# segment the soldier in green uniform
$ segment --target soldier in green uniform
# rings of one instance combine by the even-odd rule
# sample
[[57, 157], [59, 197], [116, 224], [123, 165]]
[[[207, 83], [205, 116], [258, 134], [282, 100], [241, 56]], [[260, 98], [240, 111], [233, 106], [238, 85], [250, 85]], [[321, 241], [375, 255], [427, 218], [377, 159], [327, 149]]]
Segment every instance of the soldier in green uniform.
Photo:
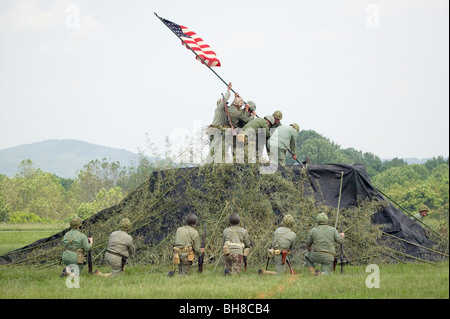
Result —
[[[62, 260], [66, 266], [73, 265], [77, 265], [79, 269], [79, 274], [81, 275], [85, 261], [85, 257], [84, 254], [91, 249], [93, 241], [92, 237], [88, 237], [80, 231], [80, 229], [82, 222], [81, 218], [76, 216], [71, 219], [70, 224], [71, 230], [64, 235], [62, 243], [65, 249], [62, 255]], [[68, 269], [69, 268], [65, 267], [61, 276], [69, 275]]]
[[239, 226], [240, 222], [240, 217], [238, 213], [232, 213], [229, 217], [229, 227], [223, 231], [223, 251], [225, 263], [225, 274], [238, 274], [242, 271], [243, 265], [244, 257], [247, 257], [250, 251], [251, 247], [250, 239], [247, 230]]
[[123, 218], [119, 224], [119, 230], [115, 231], [111, 233], [105, 255], [105, 259], [107, 263], [111, 266], [111, 273], [107, 273], [103, 274], [98, 270], [95, 271], [94, 275], [105, 277], [114, 276], [120, 274], [124, 271], [125, 265], [128, 258], [135, 253], [135, 248], [132, 237], [127, 233], [131, 228], [131, 221], [127, 218]]
[[[248, 101], [243, 110], [241, 106], [244, 106], [244, 100], [240, 97], [238, 93], [235, 93], [235, 97], [231, 105], [228, 109], [229, 116], [232, 124], [235, 129], [232, 138], [232, 143], [227, 141], [225, 153], [229, 151], [228, 150], [231, 146], [231, 152], [233, 156], [233, 160], [236, 160], [236, 150], [238, 143], [240, 148], [243, 148], [243, 140], [239, 141], [236, 135], [241, 133], [244, 125], [255, 118], [256, 113], [255, 112], [256, 108], [256, 104], [252, 101]], [[249, 110], [250, 107], [253, 111], [251, 114]]]
[[[214, 115], [213, 122], [207, 127], [206, 132], [208, 134], [210, 142], [210, 157], [208, 157], [208, 162], [213, 161], [217, 163], [222, 163], [223, 159], [224, 151], [226, 149], [225, 144], [225, 130], [231, 127], [229, 121], [228, 117], [224, 108], [228, 108], [227, 102], [230, 97], [230, 92], [232, 85], [231, 81], [228, 85], [227, 91], [223, 98], [217, 99], [217, 105], [214, 111]], [[220, 153], [219, 148], [221, 151]]]
[[419, 208], [419, 213], [417, 213], [413, 216], [417, 219], [421, 221], [425, 220], [424, 219], [428, 214], [429, 213], [429, 209], [427, 205], [422, 204]]
[[[235, 93], [235, 97], [233, 101], [231, 106], [228, 107], [228, 112], [230, 116], [233, 127], [237, 128], [241, 128], [247, 123], [255, 117], [256, 104], [252, 101], [248, 101], [243, 110], [241, 106], [244, 106], [244, 100], [240, 97], [238, 93]], [[250, 107], [253, 111], [251, 114], [249, 110]]]
[[179, 264], [179, 274], [189, 275], [192, 263], [195, 259], [195, 255], [199, 255], [204, 252], [204, 248], [201, 248], [201, 239], [197, 230], [193, 228], [197, 223], [198, 220], [196, 214], [190, 213], [186, 216], [185, 221], [186, 225], [178, 228], [175, 237], [175, 241], [173, 245], [174, 257], [174, 262]]
[[274, 131], [272, 135], [268, 140], [267, 145], [268, 145], [268, 149], [273, 148], [270, 152], [270, 163], [277, 165], [286, 165], [286, 153], [288, 149], [289, 149], [293, 159], [296, 160], [297, 158], [296, 153], [296, 142], [299, 130], [299, 124], [294, 123], [287, 126], [280, 126]]
[[305, 256], [306, 258], [306, 265], [309, 269], [310, 273], [315, 274], [315, 263], [321, 263], [321, 272], [316, 273], [319, 275], [324, 274], [330, 274], [333, 270], [333, 266], [334, 258], [336, 253], [335, 248], [335, 244], [341, 244], [344, 240], [344, 233], [340, 233], [333, 227], [328, 225], [328, 216], [324, 213], [319, 213], [316, 218], [317, 224], [319, 225], [311, 229], [307, 237], [306, 245], [308, 250]]
[[273, 240], [271, 244], [271, 248], [269, 250], [269, 257], [274, 259], [275, 266], [276, 268], [276, 272], [271, 271], [259, 270], [259, 273], [268, 274], [285, 274], [286, 270], [286, 259], [287, 255], [291, 253], [295, 246], [297, 236], [292, 230], [295, 225], [295, 219], [290, 213], [284, 216], [281, 226], [276, 229], [273, 236]]
[[[272, 115], [268, 115], [263, 118], [257, 118], [250, 121], [243, 127], [243, 131], [238, 137], [238, 141], [245, 141], [245, 153], [248, 157], [248, 162], [255, 162], [258, 158], [261, 162], [263, 158], [262, 156], [264, 148], [270, 136], [270, 129], [274, 123], [274, 119]], [[255, 157], [249, 152], [249, 148], [256, 151]], [[259, 135], [261, 128], [264, 133], [264, 137]]]
[[271, 115], [274, 117], [274, 125], [273, 123], [272, 128], [276, 128], [283, 125], [281, 123], [282, 116], [283, 116], [281, 111], [278, 110], [276, 111]]

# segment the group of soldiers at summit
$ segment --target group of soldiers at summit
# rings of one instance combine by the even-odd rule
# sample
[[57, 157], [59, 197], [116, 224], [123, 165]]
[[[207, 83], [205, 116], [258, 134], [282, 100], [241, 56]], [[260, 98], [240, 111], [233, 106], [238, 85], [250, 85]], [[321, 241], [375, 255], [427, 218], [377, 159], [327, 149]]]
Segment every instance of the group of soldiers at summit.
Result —
[[[298, 123], [293, 123], [288, 126], [282, 126], [281, 122], [282, 116], [282, 112], [278, 110], [271, 115], [267, 115], [262, 118], [257, 117], [255, 110], [257, 105], [252, 101], [245, 102], [237, 92], [230, 106], [228, 102], [231, 95], [232, 84], [229, 82], [226, 94], [217, 100], [217, 105], [214, 111], [214, 115], [212, 123], [206, 130], [210, 140], [210, 154], [209, 161], [218, 163], [229, 162], [226, 160], [230, 147], [233, 157], [233, 161], [242, 163], [246, 160], [250, 163], [254, 163], [258, 160], [262, 163], [266, 164], [285, 165], [286, 157], [286, 152], [289, 151], [293, 159], [298, 160], [295, 152], [297, 135], [300, 129]], [[269, 157], [269, 163], [263, 157], [263, 152], [265, 148]], [[227, 131], [229, 136], [227, 139]]]
[[[335, 244], [344, 242], [344, 233], [339, 234], [334, 227], [328, 225], [328, 217], [324, 212], [317, 215], [318, 226], [312, 228], [307, 237], [307, 251], [305, 255], [306, 265], [311, 273], [317, 275], [328, 274], [332, 272], [335, 252]], [[238, 274], [242, 271], [244, 263], [252, 250], [249, 232], [240, 225], [241, 221], [238, 213], [231, 213], [228, 220], [230, 226], [225, 228], [222, 235], [223, 253], [226, 275]], [[173, 265], [178, 267], [178, 274], [183, 275], [189, 275], [195, 257], [205, 252], [205, 248], [201, 246], [201, 239], [198, 231], [194, 228], [198, 222], [197, 215], [190, 213], [183, 218], [185, 225], [177, 228], [173, 244]], [[115, 276], [124, 272], [127, 259], [136, 252], [132, 238], [127, 232], [132, 228], [129, 219], [125, 218], [120, 221], [118, 230], [111, 233], [104, 257], [106, 261], [111, 267], [111, 273], [103, 273], [97, 270], [93, 273], [97, 276], [106, 277]], [[87, 237], [80, 229], [82, 221], [79, 217], [74, 217], [70, 222], [71, 230], [65, 234], [63, 241], [64, 251], [61, 259], [66, 266], [63, 270], [62, 277], [71, 275], [72, 271], [71, 265], [76, 265], [80, 271], [76, 274], [81, 275], [85, 262], [84, 253], [92, 249], [93, 237]], [[259, 274], [285, 274], [288, 257], [295, 247], [297, 236], [294, 231], [295, 219], [290, 213], [283, 217], [282, 223], [274, 232], [271, 247], [268, 252], [268, 257], [274, 260], [276, 272], [259, 269]], [[321, 265], [321, 269], [316, 271], [316, 263]]]

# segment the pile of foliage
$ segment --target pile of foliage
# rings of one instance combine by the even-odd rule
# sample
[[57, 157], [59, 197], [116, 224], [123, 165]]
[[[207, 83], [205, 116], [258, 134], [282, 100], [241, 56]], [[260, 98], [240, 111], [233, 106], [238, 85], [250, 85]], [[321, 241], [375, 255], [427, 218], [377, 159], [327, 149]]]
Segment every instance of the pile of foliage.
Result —
[[[110, 233], [118, 228], [119, 221], [125, 217], [131, 219], [132, 225], [131, 232], [138, 252], [128, 260], [130, 264], [155, 264], [166, 268], [172, 266], [172, 245], [176, 229], [183, 224], [183, 218], [188, 212], [196, 213], [199, 221], [197, 228], [201, 236], [206, 227], [207, 233], [206, 253], [205, 260], [216, 267], [223, 264], [222, 253], [222, 232], [228, 225], [229, 214], [235, 212], [240, 214], [242, 226], [248, 230], [253, 248], [248, 260], [249, 267], [259, 267], [265, 263], [273, 232], [279, 225], [285, 214], [292, 214], [296, 219], [295, 231], [298, 237], [297, 246], [291, 258], [294, 263], [303, 263], [306, 239], [309, 230], [316, 225], [315, 218], [319, 212], [326, 212], [329, 217], [330, 224], [334, 225], [337, 214], [336, 208], [327, 206], [307, 194], [305, 187], [309, 187], [306, 171], [300, 176], [294, 175], [289, 167], [274, 174], [260, 174], [258, 165], [224, 165], [208, 164], [200, 167], [172, 169], [160, 171], [154, 171], [150, 178], [124, 199], [120, 204], [103, 210], [84, 221], [82, 231], [87, 234], [90, 226], [94, 240], [92, 255], [95, 265], [104, 263], [103, 258]], [[370, 217], [384, 207], [386, 202], [360, 200], [357, 205], [340, 211], [338, 227], [346, 233], [345, 256], [354, 264], [371, 262], [380, 263], [397, 258], [392, 252], [397, 243], [387, 238], [382, 239], [382, 226], [373, 224]], [[9, 257], [15, 263], [21, 263], [43, 265], [52, 265], [60, 263], [63, 248], [61, 242], [65, 231], [17, 251]]]

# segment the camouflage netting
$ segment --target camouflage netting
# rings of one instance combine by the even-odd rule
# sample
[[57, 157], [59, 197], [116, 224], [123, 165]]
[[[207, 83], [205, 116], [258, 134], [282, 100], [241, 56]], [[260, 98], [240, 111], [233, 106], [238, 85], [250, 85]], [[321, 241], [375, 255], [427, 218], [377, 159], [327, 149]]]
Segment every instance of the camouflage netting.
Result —
[[[292, 214], [296, 219], [295, 231], [298, 236], [297, 248], [291, 258], [294, 264], [303, 264], [306, 238], [310, 229], [316, 225], [315, 218], [319, 212], [326, 212], [331, 225], [335, 225], [338, 202], [340, 206], [338, 225], [346, 234], [344, 249], [345, 256], [353, 264], [406, 260], [441, 260], [443, 255], [435, 251], [438, 240], [434, 238], [423, 228], [385, 200], [370, 183], [363, 165], [310, 165], [306, 170], [297, 165], [280, 168], [275, 174], [261, 174], [258, 165], [223, 165], [212, 164], [199, 167], [155, 171], [149, 180], [124, 199], [119, 205], [106, 209], [83, 221], [82, 230], [86, 235], [90, 226], [94, 242], [92, 253], [94, 266], [105, 264], [103, 258], [111, 232], [118, 229], [119, 221], [126, 216], [133, 223], [130, 232], [134, 239], [137, 253], [128, 260], [130, 265], [149, 264], [172, 267], [172, 245], [176, 229], [183, 224], [183, 217], [191, 211], [199, 217], [198, 232], [202, 235], [206, 225], [207, 237], [205, 260], [219, 270], [223, 268], [222, 247], [222, 232], [228, 225], [228, 215], [234, 211], [240, 214], [242, 226], [248, 230], [253, 248], [248, 260], [248, 267], [259, 267], [265, 263], [273, 233], [285, 214]], [[62, 239], [69, 228], [50, 237], [41, 239], [27, 246], [0, 257], [0, 264], [29, 264], [45, 266], [60, 264], [63, 250]], [[343, 179], [341, 197], [339, 193], [342, 172]]]

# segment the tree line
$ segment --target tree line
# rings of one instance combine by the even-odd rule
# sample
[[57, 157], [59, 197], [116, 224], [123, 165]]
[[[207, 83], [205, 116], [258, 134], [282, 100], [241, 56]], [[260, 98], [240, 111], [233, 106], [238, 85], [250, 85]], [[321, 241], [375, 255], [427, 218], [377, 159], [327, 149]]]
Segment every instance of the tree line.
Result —
[[[152, 160], [140, 153], [138, 162], [124, 168], [119, 163], [104, 159], [91, 161], [78, 171], [77, 176], [73, 179], [62, 178], [34, 167], [30, 159], [22, 160], [18, 172], [12, 179], [0, 173], [0, 221], [11, 223], [34, 222], [67, 222], [72, 216], [77, 215], [84, 219], [104, 209], [117, 204], [138, 186], [148, 179], [153, 171], [178, 166], [168, 159], [154, 160], [161, 157], [150, 144], [149, 149], [155, 154]], [[415, 213], [419, 204], [426, 204], [432, 212], [431, 216], [448, 219], [449, 204], [449, 161], [441, 156], [432, 159], [423, 164], [408, 164], [402, 159], [395, 158], [385, 162], [372, 153], [364, 153], [351, 148], [345, 149], [312, 130], [299, 132], [297, 140], [297, 155], [302, 160], [309, 158], [313, 164], [363, 164], [366, 168], [373, 185], [381, 190], [397, 203], [410, 212]], [[293, 165], [292, 158], [286, 162]]]

